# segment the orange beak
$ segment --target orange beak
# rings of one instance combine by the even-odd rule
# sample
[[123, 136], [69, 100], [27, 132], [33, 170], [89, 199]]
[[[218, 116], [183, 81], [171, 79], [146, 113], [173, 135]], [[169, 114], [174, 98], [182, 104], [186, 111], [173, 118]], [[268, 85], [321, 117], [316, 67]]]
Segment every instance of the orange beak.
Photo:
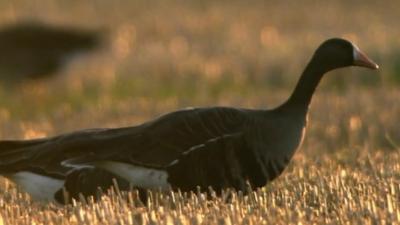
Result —
[[365, 53], [364, 53], [356, 47], [352, 48], [354, 49], [353, 56], [354, 60], [353, 65], [357, 66], [364, 67], [376, 70], [377, 69], [380, 67], [377, 64], [367, 57]]

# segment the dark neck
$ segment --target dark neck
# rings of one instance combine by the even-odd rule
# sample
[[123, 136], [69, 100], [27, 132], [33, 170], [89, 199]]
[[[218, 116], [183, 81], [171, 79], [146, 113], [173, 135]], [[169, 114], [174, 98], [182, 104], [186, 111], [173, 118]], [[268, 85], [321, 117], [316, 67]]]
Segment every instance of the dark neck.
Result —
[[289, 98], [284, 104], [279, 107], [279, 109], [284, 110], [288, 109], [289, 110], [294, 110], [306, 114], [313, 95], [322, 77], [327, 70], [321, 68], [324, 66], [318, 65], [317, 60], [312, 60], [307, 66], [300, 78], [292, 94]]

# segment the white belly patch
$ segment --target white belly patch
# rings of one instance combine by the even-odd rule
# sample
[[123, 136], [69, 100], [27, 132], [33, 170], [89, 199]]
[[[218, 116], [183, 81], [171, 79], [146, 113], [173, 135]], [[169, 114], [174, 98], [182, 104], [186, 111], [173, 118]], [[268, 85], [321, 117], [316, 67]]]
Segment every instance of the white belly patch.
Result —
[[64, 184], [64, 180], [57, 179], [42, 175], [26, 171], [22, 171], [16, 173], [9, 177], [12, 181], [16, 183], [22, 190], [30, 194], [33, 200], [44, 201], [54, 201], [54, 195], [58, 190], [62, 188]]
[[96, 167], [104, 169], [121, 177], [125, 179], [130, 182], [134, 186], [144, 188], [160, 188], [164, 190], [169, 189], [170, 185], [167, 180], [168, 176], [167, 172], [162, 170], [157, 169], [153, 169], [124, 163], [109, 161], [100, 161], [102, 162], [97, 162], [93, 164]]

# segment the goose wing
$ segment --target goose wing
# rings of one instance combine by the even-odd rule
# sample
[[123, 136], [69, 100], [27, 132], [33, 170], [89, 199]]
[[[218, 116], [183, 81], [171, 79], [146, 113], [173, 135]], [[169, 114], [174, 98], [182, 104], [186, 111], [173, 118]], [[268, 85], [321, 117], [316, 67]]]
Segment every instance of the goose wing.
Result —
[[167, 114], [156, 119], [138, 126], [113, 129], [96, 129], [79, 131], [50, 138], [33, 141], [0, 141], [0, 171], [8, 170], [15, 171], [31, 168], [39, 168], [52, 173], [66, 174], [72, 168], [89, 165], [94, 162], [104, 160], [109, 160], [151, 167], [162, 168], [167, 166], [193, 147], [207, 142], [212, 139], [242, 131], [249, 116], [248, 110], [220, 107], [182, 110]]
[[246, 182], [250, 182], [253, 187], [259, 187], [265, 185], [267, 181], [275, 178], [275, 174], [271, 174], [269, 170], [267, 169], [258, 152], [251, 147], [252, 145], [247, 141], [245, 132], [235, 132], [237, 133], [228, 134], [217, 138], [211, 139], [204, 143], [194, 147], [183, 154], [176, 160], [167, 167], [168, 181], [172, 187], [177, 187], [184, 191], [188, 191], [196, 189], [196, 187], [200, 187], [204, 190], [210, 187], [219, 192], [224, 188], [231, 187], [244, 191], [246, 190]]

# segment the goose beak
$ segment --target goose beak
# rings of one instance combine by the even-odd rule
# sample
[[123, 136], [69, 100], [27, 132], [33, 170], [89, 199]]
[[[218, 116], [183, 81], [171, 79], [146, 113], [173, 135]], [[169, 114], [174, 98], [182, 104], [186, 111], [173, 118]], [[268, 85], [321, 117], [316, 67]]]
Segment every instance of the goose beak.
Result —
[[367, 57], [367, 55], [360, 50], [359, 51], [358, 47], [354, 47], [353, 50], [353, 65], [357, 66], [364, 67], [376, 70], [377, 69], [379, 69], [379, 67], [377, 64]]

